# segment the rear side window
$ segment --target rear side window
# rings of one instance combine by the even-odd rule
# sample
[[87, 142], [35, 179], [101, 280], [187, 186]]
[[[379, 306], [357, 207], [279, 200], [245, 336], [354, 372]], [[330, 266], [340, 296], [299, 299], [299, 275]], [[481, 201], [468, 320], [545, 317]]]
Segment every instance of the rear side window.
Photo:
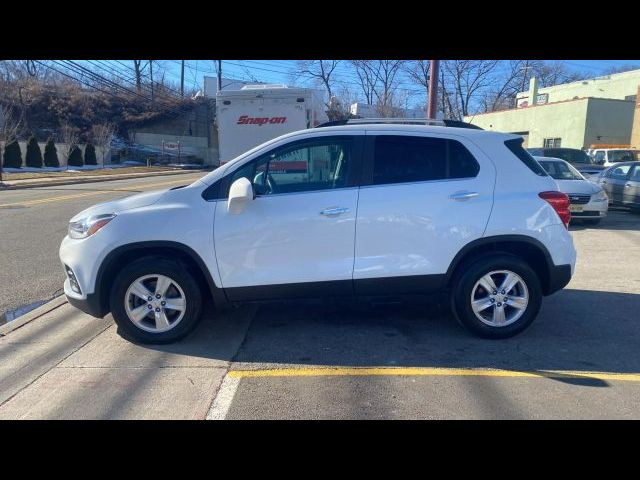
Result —
[[474, 177], [478, 174], [479, 166], [472, 154], [459, 142], [452, 140], [437, 138], [405, 136], [379, 135], [375, 141], [375, 147], [373, 173], [373, 184], [376, 185]]
[[542, 176], [548, 176], [547, 172], [544, 169], [528, 152], [522, 147], [523, 139], [520, 138], [516, 139], [508, 140], [504, 142], [506, 147], [519, 159], [533, 172], [537, 175]]

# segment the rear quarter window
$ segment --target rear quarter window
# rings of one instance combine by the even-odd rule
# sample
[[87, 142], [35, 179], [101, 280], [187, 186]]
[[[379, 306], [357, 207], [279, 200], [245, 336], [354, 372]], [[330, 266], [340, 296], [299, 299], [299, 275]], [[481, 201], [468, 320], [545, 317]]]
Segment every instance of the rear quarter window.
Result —
[[522, 145], [524, 140], [520, 138], [518, 139], [506, 140], [504, 143], [507, 148], [535, 174], [541, 176], [548, 176], [548, 174], [542, 166], [532, 157], [530, 153], [525, 150]]

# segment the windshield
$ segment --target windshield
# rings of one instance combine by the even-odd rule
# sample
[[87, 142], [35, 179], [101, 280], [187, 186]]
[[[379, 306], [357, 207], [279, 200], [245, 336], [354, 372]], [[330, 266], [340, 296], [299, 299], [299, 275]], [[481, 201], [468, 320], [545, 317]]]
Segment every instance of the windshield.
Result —
[[571, 163], [586, 164], [593, 164], [595, 163], [592, 157], [591, 157], [585, 152], [580, 150], [568, 149], [550, 149], [544, 149], [544, 155], [549, 157], [553, 157], [560, 158], [566, 161]]
[[622, 162], [634, 161], [636, 158], [635, 151], [631, 150], [614, 150], [609, 152], [609, 161], [613, 163]]
[[583, 180], [585, 179], [576, 169], [564, 162], [558, 161], [543, 161], [539, 161], [539, 162], [551, 177], [557, 180]]

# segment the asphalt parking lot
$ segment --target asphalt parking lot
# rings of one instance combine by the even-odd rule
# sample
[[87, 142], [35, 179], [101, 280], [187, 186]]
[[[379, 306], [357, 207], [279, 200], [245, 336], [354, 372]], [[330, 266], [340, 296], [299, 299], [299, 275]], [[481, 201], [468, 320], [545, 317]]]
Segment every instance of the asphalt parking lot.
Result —
[[566, 289], [544, 300], [540, 316], [526, 332], [512, 339], [493, 341], [475, 338], [449, 318], [448, 310], [437, 297], [381, 305], [362, 302], [312, 301], [247, 305], [215, 316], [210, 309], [196, 331], [181, 343], [165, 346], [136, 346], [120, 338], [110, 317], [97, 321], [64, 303], [13, 331], [0, 330], [0, 406], [0, 418], [107, 418], [346, 419], [391, 418], [416, 419], [467, 418], [489, 419], [590, 418], [640, 418], [640, 216], [614, 210], [599, 226], [571, 226], [578, 253], [576, 274]]

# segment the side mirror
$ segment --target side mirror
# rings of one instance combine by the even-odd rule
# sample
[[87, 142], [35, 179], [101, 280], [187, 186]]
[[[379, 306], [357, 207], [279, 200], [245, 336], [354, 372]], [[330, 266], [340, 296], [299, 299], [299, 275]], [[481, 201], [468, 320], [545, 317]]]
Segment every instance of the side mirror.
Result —
[[251, 183], [247, 178], [243, 177], [238, 179], [231, 185], [228, 198], [228, 213], [236, 215], [243, 212], [248, 202], [254, 199], [253, 188]]

